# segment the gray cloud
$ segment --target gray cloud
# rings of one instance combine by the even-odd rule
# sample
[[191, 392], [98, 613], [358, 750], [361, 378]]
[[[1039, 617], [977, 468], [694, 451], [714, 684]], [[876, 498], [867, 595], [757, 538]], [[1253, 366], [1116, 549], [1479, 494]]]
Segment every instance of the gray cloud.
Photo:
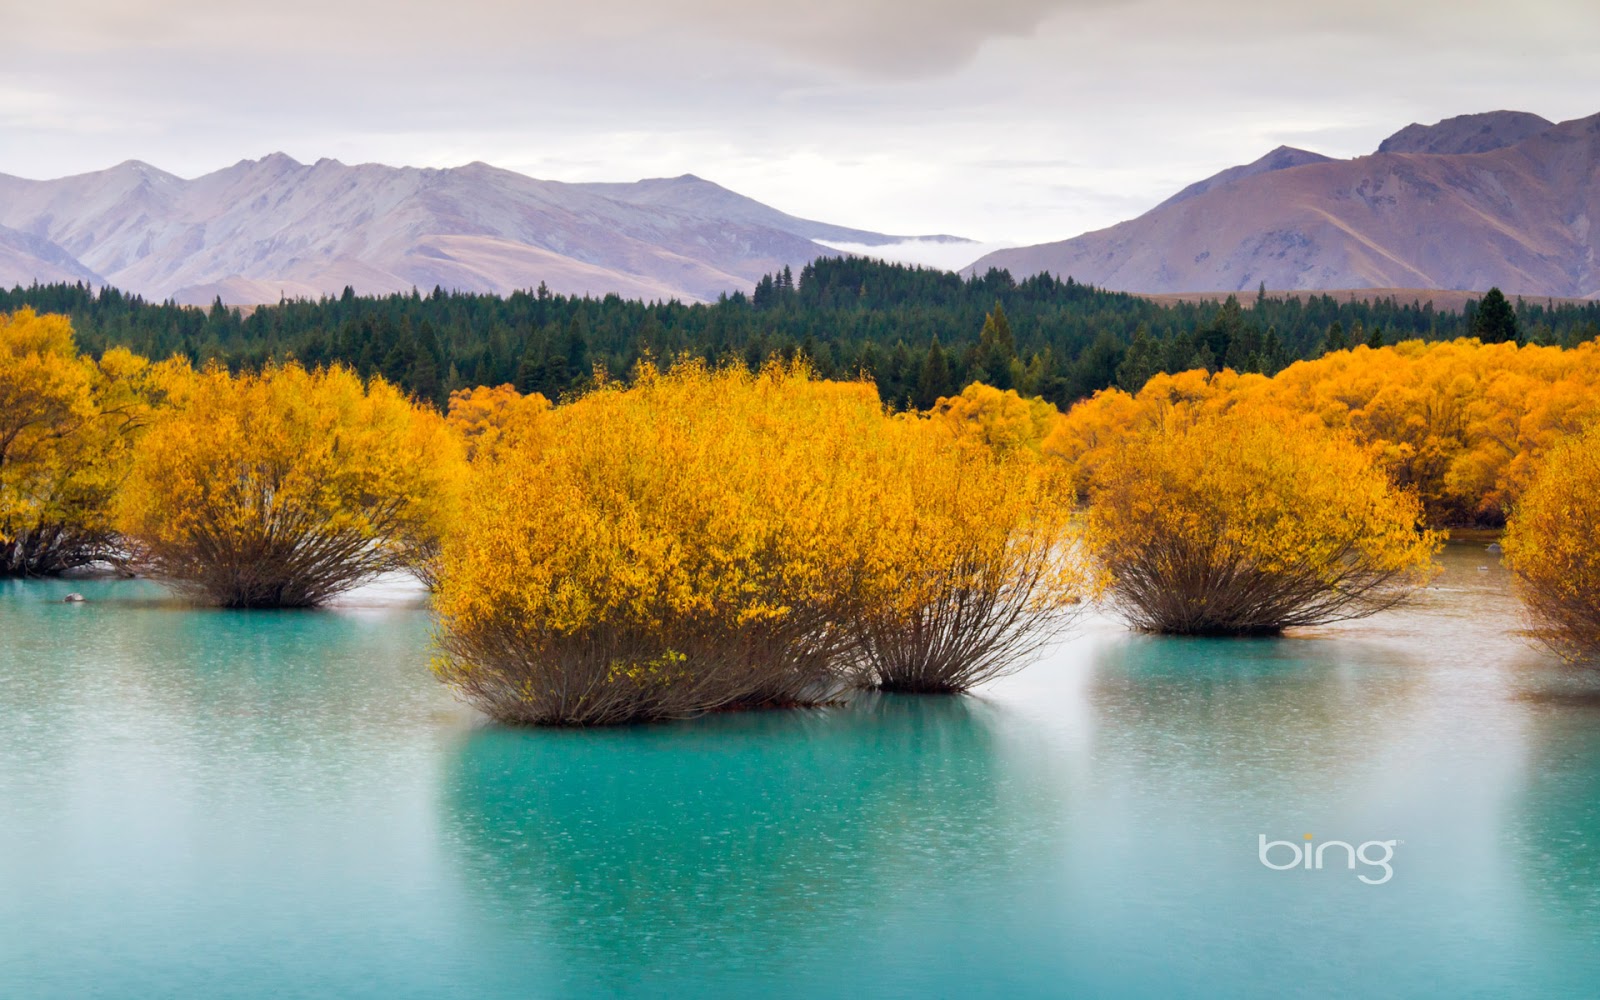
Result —
[[987, 40], [1031, 35], [1051, 13], [1132, 2], [1123, 0], [809, 0], [806, 4], [772, 5], [736, 0], [592, 0], [586, 3], [459, 0], [443, 5], [434, 0], [248, 0], [226, 4], [208, 0], [56, 0], [46, 8], [19, 12], [19, 26], [36, 42], [62, 51], [183, 50], [197, 44], [220, 44], [232, 50], [274, 48], [290, 40], [300, 51], [401, 51], [420, 56], [447, 46], [469, 46], [479, 51], [567, 52], [661, 39], [711, 38], [754, 47], [814, 65], [835, 67], [871, 76], [921, 76], [948, 71], [968, 62]]

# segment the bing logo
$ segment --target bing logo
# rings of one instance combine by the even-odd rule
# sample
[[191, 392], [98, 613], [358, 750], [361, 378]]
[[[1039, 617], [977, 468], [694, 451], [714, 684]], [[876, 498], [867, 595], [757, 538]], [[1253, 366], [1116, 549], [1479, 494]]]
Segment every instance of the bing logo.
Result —
[[[1379, 885], [1387, 883], [1393, 876], [1392, 861], [1397, 840], [1367, 841], [1356, 846], [1344, 841], [1331, 840], [1314, 845], [1314, 834], [1306, 833], [1302, 843], [1282, 840], [1268, 841], [1266, 834], [1259, 835], [1258, 857], [1262, 865], [1275, 871], [1298, 870], [1322, 870], [1325, 866], [1344, 867], [1354, 872], [1359, 862], [1369, 870], [1356, 876], [1364, 884]], [[1381, 877], [1371, 877], [1371, 872], [1382, 870]]]

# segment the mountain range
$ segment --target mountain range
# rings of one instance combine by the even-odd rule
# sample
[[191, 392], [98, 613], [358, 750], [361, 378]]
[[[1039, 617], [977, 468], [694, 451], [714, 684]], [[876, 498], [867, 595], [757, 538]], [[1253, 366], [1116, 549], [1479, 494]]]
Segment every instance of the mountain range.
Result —
[[954, 236], [900, 237], [796, 218], [692, 175], [624, 184], [547, 182], [480, 163], [449, 169], [395, 168], [374, 164], [350, 166], [328, 158], [306, 165], [279, 153], [187, 180], [137, 161], [78, 176], [40, 182], [0, 174], [0, 285], [63, 281], [109, 284], [153, 299], [195, 303], [254, 303], [338, 293], [347, 285], [364, 294], [435, 288], [505, 293], [545, 283], [553, 292], [658, 299], [706, 300], [753, 285], [762, 276], [834, 253], [823, 241], [878, 247], [909, 240], [966, 243]]
[[1500, 289], [1522, 295], [1585, 298], [1600, 297], [1600, 115], [1556, 124], [1526, 112], [1503, 111], [1452, 118], [1430, 126], [1414, 124], [1392, 135], [1372, 154], [1343, 161], [1288, 147], [1190, 186], [1136, 219], [1063, 241], [1001, 250], [982, 257], [967, 272], [1006, 268], [1016, 276], [1045, 272], [1114, 290], [1150, 293], [1253, 291], [1261, 285], [1280, 291], [1347, 289]]
[[[693, 175], [625, 183], [568, 183], [540, 180], [478, 162], [447, 170], [344, 164], [328, 158], [306, 165], [278, 152], [188, 180], [134, 160], [97, 172], [41, 182], [0, 174], [0, 285], [63, 281], [108, 284], [155, 299], [244, 304], [337, 294], [347, 285], [364, 294], [434, 288], [504, 293], [545, 283], [553, 292], [702, 301], [752, 286], [763, 276], [847, 249], [864, 254], [914, 240], [981, 248], [953, 236], [901, 237], [797, 218]], [[1497, 111], [1401, 128], [1369, 155], [1343, 160], [1287, 146], [1188, 186], [1135, 219], [1062, 241], [995, 251], [963, 270], [970, 274], [1003, 267], [1019, 278], [1044, 271], [1113, 290], [1152, 294], [1375, 289], [1502, 290], [1512, 294], [1572, 298], [1600, 296], [1600, 115], [1556, 124], [1527, 112]]]

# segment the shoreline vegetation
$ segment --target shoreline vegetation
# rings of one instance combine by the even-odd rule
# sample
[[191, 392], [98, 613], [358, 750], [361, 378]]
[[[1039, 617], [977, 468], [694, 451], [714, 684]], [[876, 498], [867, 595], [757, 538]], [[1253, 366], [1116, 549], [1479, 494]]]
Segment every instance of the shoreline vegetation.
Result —
[[[1171, 634], [1256, 635], [1370, 615], [1402, 603], [1428, 581], [1445, 529], [1506, 525], [1506, 554], [1538, 641], [1570, 661], [1590, 660], [1600, 648], [1600, 560], [1591, 555], [1600, 472], [1600, 343], [1519, 344], [1515, 313], [1504, 300], [1489, 311], [1511, 330], [1503, 339], [1336, 346], [1270, 374], [1222, 367], [1153, 372], [1132, 391], [1105, 386], [1063, 411], [1044, 394], [974, 380], [923, 405], [891, 405], [871, 372], [825, 370], [804, 351], [773, 351], [761, 359], [688, 353], [637, 358], [621, 380], [600, 364], [558, 400], [508, 384], [454, 388], [445, 403], [358, 367], [268, 357], [251, 367], [178, 355], [153, 362], [121, 346], [82, 352], [68, 318], [24, 309], [0, 317], [0, 576], [52, 575], [107, 560], [197, 602], [234, 608], [314, 606], [381, 573], [404, 567], [430, 586], [438, 619], [436, 674], [466, 701], [503, 723], [611, 725], [751, 707], [827, 704], [858, 690], [955, 693], [1021, 667], [1092, 602], [1102, 599], [1133, 628]], [[977, 350], [1017, 361], [1015, 335], [1000, 305], [985, 316]]]
[[1270, 295], [1264, 290], [1168, 304], [1041, 274], [1019, 280], [1001, 269], [966, 278], [951, 273], [861, 258], [822, 258], [793, 274], [785, 270], [761, 280], [751, 294], [733, 293], [712, 304], [563, 296], [542, 288], [503, 296], [427, 289], [383, 296], [340, 295], [315, 301], [292, 300], [246, 309], [153, 303], [115, 289], [62, 284], [0, 290], [0, 315], [27, 308], [69, 316], [83, 351], [97, 357], [116, 346], [148, 358], [184, 357], [197, 368], [215, 360], [237, 373], [295, 359], [310, 369], [341, 363], [366, 379], [378, 374], [408, 394], [443, 409], [457, 389], [504, 385], [554, 400], [587, 390], [594, 365], [621, 375], [644, 359], [702, 358], [715, 367], [736, 360], [755, 370], [771, 357], [806, 357], [821, 378], [851, 380], [865, 374], [891, 408], [927, 410], [975, 381], [1043, 400], [1062, 410], [1104, 388], [1137, 392], [1152, 375], [1203, 369], [1275, 375], [1294, 362], [1361, 345], [1377, 347], [1415, 340], [1433, 343], [1461, 338], [1570, 347], [1600, 337], [1600, 303], [1507, 298], [1494, 290], [1454, 311], [1412, 298]]

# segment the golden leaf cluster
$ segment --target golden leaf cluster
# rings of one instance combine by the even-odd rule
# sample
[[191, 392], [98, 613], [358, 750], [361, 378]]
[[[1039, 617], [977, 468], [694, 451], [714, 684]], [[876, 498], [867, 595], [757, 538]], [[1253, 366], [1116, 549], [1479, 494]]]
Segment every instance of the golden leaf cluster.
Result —
[[1416, 490], [1432, 526], [1498, 525], [1529, 480], [1542, 452], [1600, 417], [1600, 343], [1590, 342], [1573, 349], [1463, 339], [1437, 343], [1409, 341], [1376, 350], [1363, 346], [1292, 365], [1273, 377], [1224, 371], [1211, 375], [1201, 370], [1153, 377], [1136, 395], [1109, 389], [1074, 407], [1045, 441], [1044, 450], [1068, 463], [1078, 484], [1090, 481], [1107, 448], [1130, 430], [1153, 426], [1174, 407], [1189, 406], [1219, 413], [1243, 406], [1312, 416], [1326, 429], [1348, 433], [1398, 485]]
[[1533, 624], [1532, 636], [1566, 659], [1593, 660], [1600, 651], [1600, 548], [1595, 544], [1600, 533], [1600, 429], [1599, 425], [1550, 447], [1530, 485], [1516, 502], [1504, 539], [1505, 557]]
[[450, 428], [464, 444], [468, 459], [500, 449], [528, 443], [531, 435], [536, 434], [543, 417], [551, 408], [550, 401], [540, 393], [521, 395], [510, 384], [494, 387], [483, 386], [459, 389], [451, 393], [448, 403], [447, 421]]
[[815, 703], [862, 684], [893, 684], [883, 655], [895, 634], [924, 650], [931, 606], [985, 620], [987, 638], [958, 665], [959, 650], [933, 650], [951, 661], [941, 684], [959, 688], [991, 645], [1013, 643], [1080, 597], [1084, 574], [1073, 570], [1058, 487], [1033, 457], [1005, 456], [942, 418], [889, 417], [870, 383], [818, 381], [803, 363], [767, 366], [758, 372], [685, 362], [664, 370], [645, 363], [628, 386], [613, 382], [545, 413], [517, 446], [478, 452], [459, 525], [446, 537], [437, 605], [442, 620], [440, 676], [489, 713], [511, 721], [593, 723], [676, 716], [741, 705]]
[[1038, 453], [1046, 437], [1060, 418], [1059, 412], [1050, 402], [1036, 398], [1024, 398], [1014, 390], [1003, 390], [975, 382], [965, 388], [960, 395], [940, 398], [928, 415], [967, 435], [977, 437], [1000, 455], [1025, 449]]

